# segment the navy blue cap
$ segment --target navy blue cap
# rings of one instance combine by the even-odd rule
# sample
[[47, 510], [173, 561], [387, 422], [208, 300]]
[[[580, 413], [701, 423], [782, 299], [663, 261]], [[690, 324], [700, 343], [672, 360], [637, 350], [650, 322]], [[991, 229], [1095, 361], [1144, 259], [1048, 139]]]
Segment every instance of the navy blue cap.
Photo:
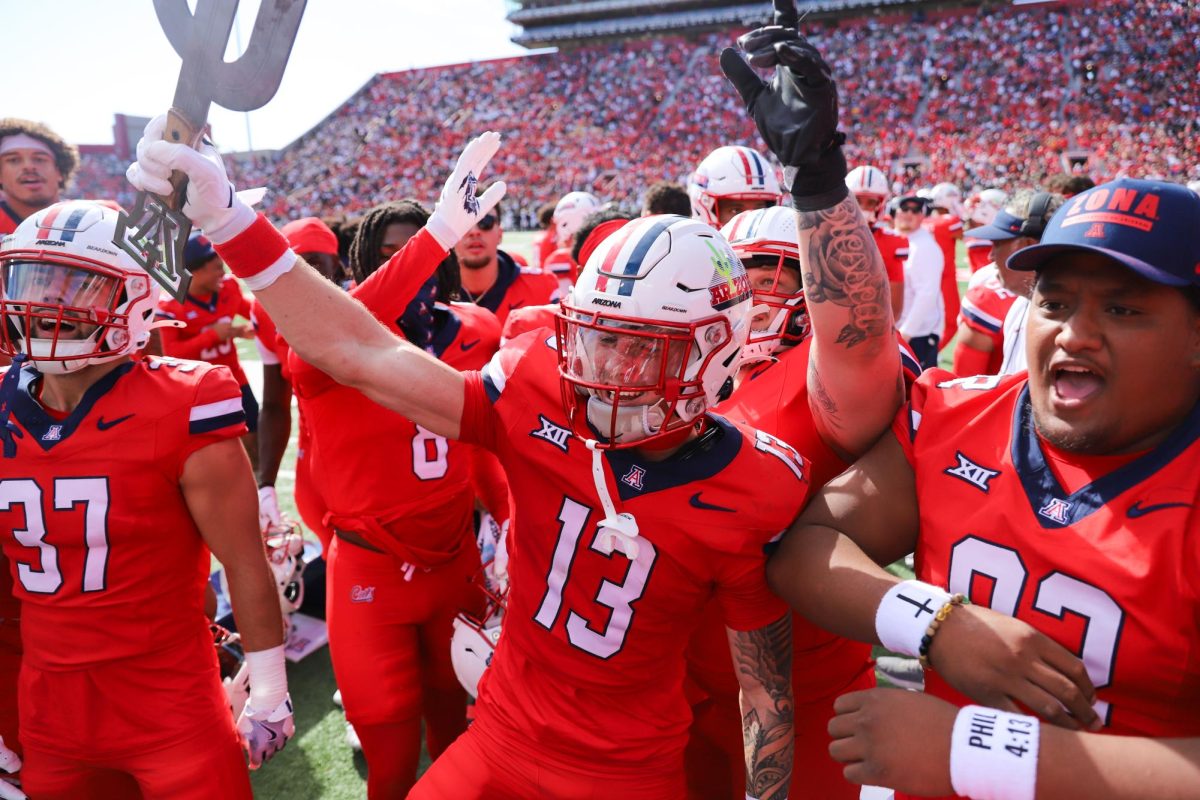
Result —
[[1008, 267], [1017, 270], [1035, 270], [1057, 255], [1070, 252], [1091, 252], [1110, 257], [1152, 281], [1175, 287], [1200, 286], [1200, 197], [1180, 185], [1169, 182], [1123, 178], [1097, 186], [1071, 198], [1051, 219], [1039, 244], [1018, 251], [1009, 258]]
[[202, 266], [217, 255], [215, 250], [208, 238], [198, 231], [193, 231], [189, 237], [184, 248], [184, 266], [189, 272], [194, 271]]
[[964, 231], [964, 236], [996, 242], [1013, 239], [1021, 236], [1020, 232], [1025, 223], [1026, 219], [1014, 215], [1003, 209], [998, 211], [994, 220], [990, 223]]

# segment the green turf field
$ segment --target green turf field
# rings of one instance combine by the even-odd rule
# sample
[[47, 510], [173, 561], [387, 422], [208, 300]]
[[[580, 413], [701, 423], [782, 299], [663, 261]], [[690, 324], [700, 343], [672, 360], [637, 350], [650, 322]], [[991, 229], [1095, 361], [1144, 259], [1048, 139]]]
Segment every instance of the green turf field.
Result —
[[[355, 754], [345, 742], [345, 717], [331, 699], [335, 688], [327, 646], [319, 650], [300, 663], [288, 665], [290, 691], [296, 710], [297, 735], [284, 751], [252, 776], [255, 797], [265, 800], [357, 800], [365, 797], [366, 766], [361, 754]], [[293, 436], [279, 473], [277, 487], [281, 507], [294, 519], [299, 519], [292, 497], [296, 441], [294, 424]], [[261, 368], [257, 349], [252, 341], [238, 340], [238, 350], [247, 372], [260, 397]], [[535, 233], [530, 232], [507, 232], [502, 247], [529, 257]], [[889, 569], [905, 579], [913, 575], [901, 561]], [[949, 367], [949, 347], [942, 352], [942, 365]], [[423, 753], [421, 772], [428, 764], [428, 756]], [[966, 265], [961, 247], [959, 265]], [[876, 655], [887, 653], [877, 646]], [[965, 282], [959, 288], [965, 292]]]

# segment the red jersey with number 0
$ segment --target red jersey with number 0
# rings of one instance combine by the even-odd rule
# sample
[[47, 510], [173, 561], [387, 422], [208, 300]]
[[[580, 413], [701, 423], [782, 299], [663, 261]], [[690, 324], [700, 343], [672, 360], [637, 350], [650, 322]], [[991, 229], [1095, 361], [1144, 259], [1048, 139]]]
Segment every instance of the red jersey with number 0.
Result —
[[[899, 414], [893, 428], [915, 470], [921, 529], [916, 555], [917, 577], [1025, 621], [1081, 657], [1096, 688], [1107, 733], [1160, 737], [1200, 737], [1200, 516], [1195, 505], [1200, 494], [1200, 406], [1157, 448], [1132, 457], [1078, 457], [1054, 450], [1034, 432], [1025, 375], [957, 379], [943, 370], [927, 372], [913, 389], [911, 404]], [[963, 704], [965, 700], [930, 671], [925, 690]]]
[[[502, 636], [492, 664], [483, 676], [476, 725], [485, 725], [491, 736], [514, 737], [588, 770], [679, 771], [691, 712], [683, 693], [684, 649], [710, 598], [717, 597], [727, 625], [738, 630], [753, 630], [779, 619], [788, 610], [765, 586], [765, 549], [789, 524], [807, 497], [806, 463], [784, 442], [714, 417], [709, 433], [662, 462], [647, 461], [631, 450], [610, 451], [602, 455], [607, 489], [618, 510], [632, 514], [637, 522], [639, 551], [632, 561], [619, 551], [607, 556], [597, 548], [597, 523], [605, 517], [592, 473], [593, 456], [583, 441], [571, 435], [562, 407], [554, 341], [538, 330], [509, 343], [480, 373], [468, 374], [461, 437], [495, 451], [508, 474], [514, 498], [514, 540], [510, 548], [511, 585]], [[747, 486], [772, 486], [772, 491], [747, 503]]]
[[185, 322], [186, 327], [182, 329], [167, 327], [160, 329], [164, 352], [167, 356], [184, 359], [200, 360], [229, 367], [239, 385], [247, 385], [247, 380], [239, 362], [235, 338], [221, 342], [212, 326], [219, 322], [229, 322], [239, 316], [249, 320], [251, 316], [251, 302], [243, 295], [239, 282], [228, 274], [222, 281], [217, 292], [207, 299], [198, 299], [188, 295], [182, 303], [166, 295], [160, 300], [157, 315], [162, 318]]

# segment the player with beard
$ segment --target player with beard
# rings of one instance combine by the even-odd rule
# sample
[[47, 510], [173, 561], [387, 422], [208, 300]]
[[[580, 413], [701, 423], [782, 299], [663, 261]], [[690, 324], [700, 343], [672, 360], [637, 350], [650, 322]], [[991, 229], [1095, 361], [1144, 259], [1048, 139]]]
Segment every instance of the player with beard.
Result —
[[554, 275], [523, 267], [516, 263], [510, 255], [499, 248], [503, 235], [500, 207], [496, 207], [478, 218], [477, 223], [452, 248], [459, 262], [463, 296], [466, 301], [482, 306], [495, 314], [502, 327], [512, 309], [549, 303], [558, 292], [559, 284]]
[[[1095, 798], [1195, 797], [1200, 766], [1200, 667], [1193, 656], [1200, 642], [1200, 531], [1194, 510], [1200, 461], [1200, 248], [1192, 233], [1200, 224], [1200, 199], [1173, 183], [1120, 178], [1072, 198], [1053, 216], [1040, 242], [1011, 256], [1008, 268], [1036, 273], [1026, 332], [1029, 374], [956, 379], [944, 372], [925, 373], [887, 435], [848, 471], [831, 482], [803, 514], [770, 565], [771, 583], [797, 607], [835, 628], [921, 657], [927, 666], [925, 694], [879, 689], [840, 698], [831, 751], [855, 782], [882, 783], [918, 796], [951, 794], [976, 798], [1090, 797]], [[970, 705], [947, 681], [969, 662], [988, 664], [1026, 697], [971, 694], [989, 708]], [[915, 547], [918, 578], [893, 588], [878, 580], [870, 558], [883, 563]], [[1025, 636], [1035, 628], [1058, 642], [1053, 648], [1033, 647]], [[1082, 653], [1084, 666], [1073, 666], [1071, 652]]]

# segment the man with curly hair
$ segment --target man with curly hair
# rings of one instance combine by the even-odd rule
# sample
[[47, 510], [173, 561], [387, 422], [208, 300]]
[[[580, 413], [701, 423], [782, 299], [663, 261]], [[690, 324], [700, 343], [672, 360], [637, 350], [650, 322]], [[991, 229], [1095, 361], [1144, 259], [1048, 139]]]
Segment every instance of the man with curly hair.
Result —
[[20, 222], [33, 213], [58, 201], [61, 192], [78, 164], [79, 156], [75, 146], [68, 143], [42, 123], [16, 118], [0, 118], [0, 190], [4, 194], [0, 202], [0, 236], [12, 233]]

